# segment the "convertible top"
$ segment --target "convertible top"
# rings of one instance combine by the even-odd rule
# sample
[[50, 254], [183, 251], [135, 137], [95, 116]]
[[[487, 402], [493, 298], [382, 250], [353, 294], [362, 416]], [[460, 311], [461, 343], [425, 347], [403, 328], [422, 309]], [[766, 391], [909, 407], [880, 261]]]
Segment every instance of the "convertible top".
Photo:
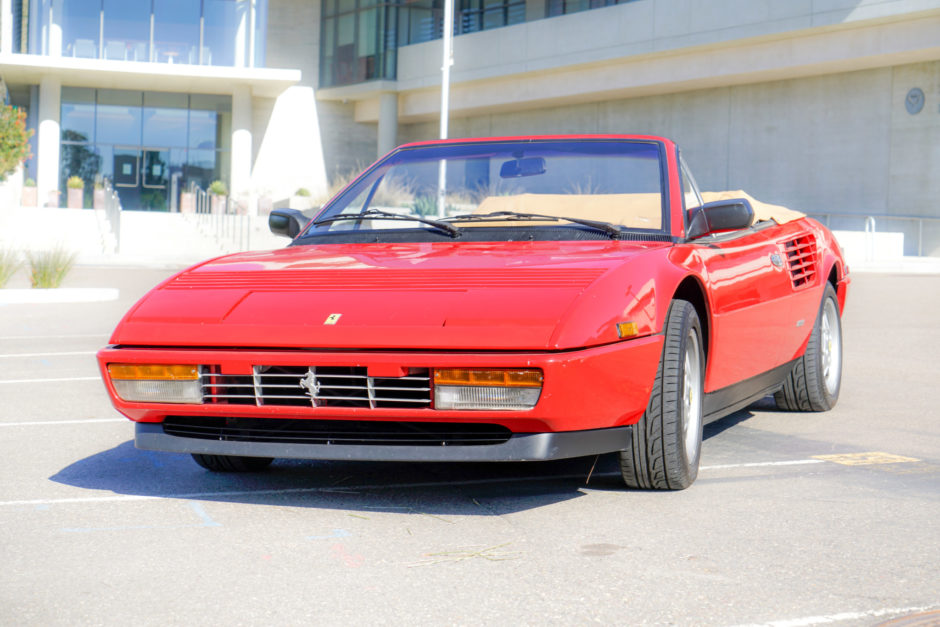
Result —
[[755, 222], [773, 220], [779, 224], [784, 224], [806, 216], [802, 213], [779, 205], [775, 205], [759, 201], [742, 190], [730, 190], [732, 191], [708, 192], [701, 192], [702, 198], [705, 203], [738, 198], [743, 198], [749, 201], [755, 213]]

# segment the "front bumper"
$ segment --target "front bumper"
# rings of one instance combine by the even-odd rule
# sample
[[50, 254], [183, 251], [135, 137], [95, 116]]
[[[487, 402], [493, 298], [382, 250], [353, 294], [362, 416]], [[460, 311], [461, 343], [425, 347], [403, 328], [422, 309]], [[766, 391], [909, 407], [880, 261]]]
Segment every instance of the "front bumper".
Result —
[[140, 449], [182, 453], [281, 458], [332, 460], [451, 462], [541, 461], [576, 457], [624, 450], [630, 441], [630, 426], [605, 429], [555, 433], [515, 434], [504, 443], [475, 446], [414, 446], [357, 444], [353, 445], [341, 445], [211, 440], [175, 436], [164, 433], [162, 424], [136, 423], [135, 446]]
[[[100, 369], [115, 408], [138, 423], [160, 423], [170, 416], [265, 419], [497, 424], [513, 433], [511, 440], [487, 450], [457, 452], [421, 447], [419, 452], [402, 445], [368, 446], [306, 444], [293, 446], [268, 443], [201, 440], [187, 443], [188, 438], [163, 433], [159, 425], [138, 428], [138, 447], [157, 450], [271, 457], [294, 457], [332, 459], [491, 460], [548, 459], [622, 449], [621, 435], [594, 433], [632, 425], [638, 421], [646, 409], [661, 353], [661, 334], [602, 346], [563, 352], [390, 352], [290, 350], [156, 348], [107, 347], [98, 353]], [[257, 364], [352, 366], [381, 369], [396, 368], [541, 368], [545, 378], [539, 402], [531, 410], [515, 411], [440, 410], [432, 408], [388, 408], [312, 406], [273, 406], [261, 404], [174, 404], [123, 401], [116, 393], [106, 371], [109, 363], [217, 364], [223, 372], [246, 374]]]

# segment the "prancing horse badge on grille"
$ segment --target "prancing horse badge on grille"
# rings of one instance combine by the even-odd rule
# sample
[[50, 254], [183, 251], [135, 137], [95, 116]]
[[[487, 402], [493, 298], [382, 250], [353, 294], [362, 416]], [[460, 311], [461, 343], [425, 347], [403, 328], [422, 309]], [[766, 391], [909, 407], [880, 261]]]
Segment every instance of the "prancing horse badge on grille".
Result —
[[333, 325], [337, 324], [337, 323], [340, 318], [342, 314], [338, 313], [334, 313], [329, 315], [326, 319], [323, 324], [326, 325]]

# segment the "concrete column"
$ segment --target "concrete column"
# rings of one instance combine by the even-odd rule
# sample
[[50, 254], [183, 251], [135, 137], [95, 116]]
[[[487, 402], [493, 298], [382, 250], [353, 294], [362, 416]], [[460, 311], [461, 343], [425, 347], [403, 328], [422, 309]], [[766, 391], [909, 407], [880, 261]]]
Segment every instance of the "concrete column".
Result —
[[0, 0], [0, 53], [7, 54], [13, 53], [13, 25], [12, 0]]
[[37, 149], [37, 183], [40, 206], [59, 206], [63, 203], [58, 197], [60, 158], [60, 119], [61, 83], [59, 78], [45, 76], [40, 79], [39, 92], [39, 117]]
[[[241, 202], [249, 201], [251, 189], [252, 149], [252, 107], [251, 92], [249, 86], [239, 85], [234, 89], [232, 97], [232, 129], [230, 179], [232, 196], [237, 199], [241, 197]], [[250, 207], [255, 203], [247, 202]]]
[[377, 150], [379, 158], [395, 148], [398, 144], [397, 140], [398, 124], [398, 94], [395, 92], [386, 92], [379, 95], [378, 135]]

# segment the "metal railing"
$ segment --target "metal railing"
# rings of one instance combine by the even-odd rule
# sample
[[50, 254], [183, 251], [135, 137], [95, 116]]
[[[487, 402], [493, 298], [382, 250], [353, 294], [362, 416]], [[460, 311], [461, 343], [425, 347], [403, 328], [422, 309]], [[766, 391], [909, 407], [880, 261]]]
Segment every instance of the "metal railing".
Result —
[[873, 254], [874, 240], [876, 233], [902, 233], [904, 237], [904, 255], [909, 256], [940, 256], [940, 217], [878, 214], [873, 215], [831, 212], [807, 214], [823, 223], [831, 230], [863, 231], [867, 240], [866, 248], [869, 256]]
[[191, 185], [190, 191], [193, 195], [194, 210], [192, 215], [198, 227], [206, 236], [214, 238], [221, 247], [229, 252], [249, 250], [251, 223], [246, 207], [230, 197], [211, 194], [195, 185]]

